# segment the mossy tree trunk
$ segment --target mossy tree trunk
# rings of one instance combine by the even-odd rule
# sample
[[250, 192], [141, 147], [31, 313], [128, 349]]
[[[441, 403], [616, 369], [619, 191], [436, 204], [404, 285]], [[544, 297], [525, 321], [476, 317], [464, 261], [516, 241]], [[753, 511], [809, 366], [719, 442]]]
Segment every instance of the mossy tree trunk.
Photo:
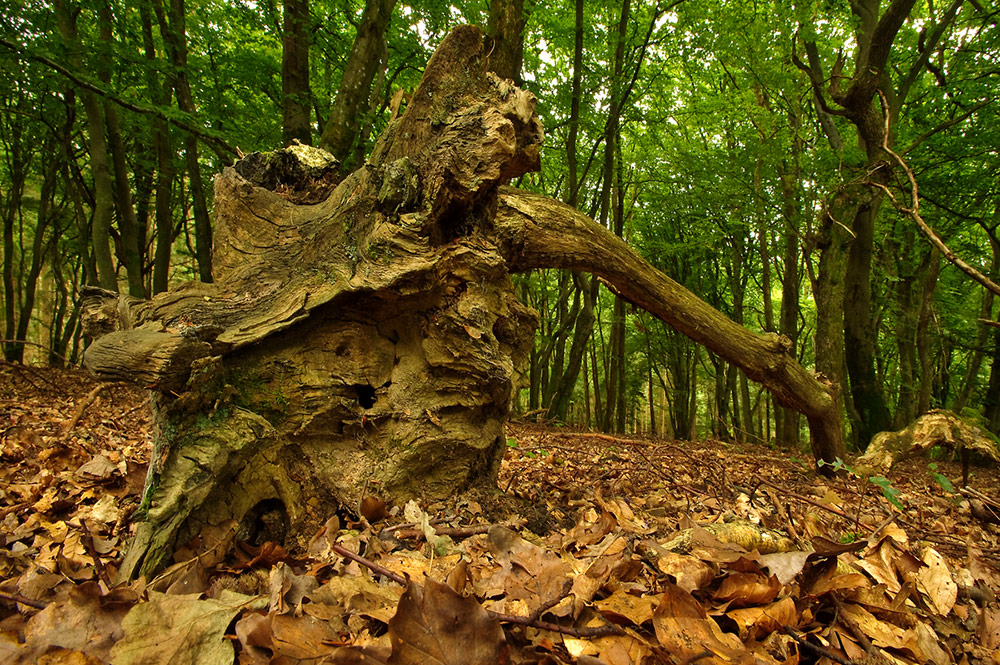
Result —
[[98, 377], [136, 380], [155, 391], [156, 431], [141, 520], [119, 575], [124, 578], [153, 572], [203, 527], [233, 521], [244, 538], [270, 538], [301, 546], [338, 507], [354, 507], [366, 493], [397, 501], [411, 497], [438, 498], [478, 489], [492, 493], [505, 444], [503, 427], [533, 339], [537, 315], [516, 300], [509, 273], [547, 266], [593, 271], [617, 287], [623, 297], [645, 307], [766, 384], [783, 402], [806, 413], [819, 444], [841, 436], [832, 395], [794, 360], [778, 336], [758, 336], [733, 323], [651, 267], [617, 237], [568, 206], [500, 185], [538, 167], [542, 133], [532, 96], [487, 71], [480, 30], [466, 26], [453, 31], [431, 59], [405, 113], [379, 139], [367, 164], [338, 182], [338, 163], [323, 151], [298, 144], [275, 153], [251, 155], [216, 178], [215, 283], [191, 282], [146, 301], [92, 289], [84, 302], [92, 343], [84, 362]]

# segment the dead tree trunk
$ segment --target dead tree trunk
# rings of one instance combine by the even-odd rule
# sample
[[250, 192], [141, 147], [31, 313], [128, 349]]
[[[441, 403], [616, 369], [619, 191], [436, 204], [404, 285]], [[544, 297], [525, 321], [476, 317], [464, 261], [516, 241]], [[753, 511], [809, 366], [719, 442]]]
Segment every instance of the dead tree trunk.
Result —
[[336, 508], [356, 506], [363, 495], [440, 497], [475, 489], [493, 490], [504, 447], [504, 424], [533, 336], [537, 316], [515, 299], [509, 272], [547, 265], [594, 271], [626, 296], [763, 381], [785, 403], [806, 413], [819, 447], [841, 435], [831, 392], [800, 367], [777, 336], [759, 336], [739, 327], [649, 266], [619, 239], [567, 205], [499, 186], [538, 166], [542, 132], [532, 95], [485, 71], [480, 30], [465, 26], [452, 32], [432, 58], [406, 112], [381, 136], [367, 165], [336, 183], [337, 163], [324, 152], [304, 145], [249, 157], [216, 177], [215, 283], [191, 282], [148, 301], [92, 290], [84, 304], [94, 338], [84, 362], [98, 377], [135, 380], [155, 390], [154, 452], [138, 526], [120, 573], [123, 578], [154, 571], [203, 527], [232, 520], [244, 538], [281, 539], [300, 546]]

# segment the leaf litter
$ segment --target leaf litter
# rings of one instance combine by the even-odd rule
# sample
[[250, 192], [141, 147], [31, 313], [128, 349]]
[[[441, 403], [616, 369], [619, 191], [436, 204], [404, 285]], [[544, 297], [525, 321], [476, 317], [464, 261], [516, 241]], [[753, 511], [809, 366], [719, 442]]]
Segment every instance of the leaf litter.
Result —
[[150, 420], [145, 392], [122, 384], [96, 384], [82, 373], [0, 364], [0, 662], [63, 664], [234, 663], [252, 665], [383, 663], [769, 665], [870, 663], [1000, 665], [1000, 527], [988, 519], [1000, 484], [996, 468], [974, 467], [968, 488], [958, 489], [962, 466], [948, 460], [907, 459], [882, 479], [857, 478], [844, 470], [831, 480], [817, 475], [794, 452], [729, 442], [683, 442], [593, 434], [527, 424], [510, 425], [507, 453], [498, 478], [499, 490], [541, 510], [495, 521], [477, 501], [389, 506], [375, 497], [365, 500], [358, 515], [333, 516], [304, 552], [288, 551], [279, 542], [253, 546], [235, 539], [235, 524], [220, 524], [177, 553], [177, 562], [156, 578], [112, 586], [143, 486], [150, 447]]

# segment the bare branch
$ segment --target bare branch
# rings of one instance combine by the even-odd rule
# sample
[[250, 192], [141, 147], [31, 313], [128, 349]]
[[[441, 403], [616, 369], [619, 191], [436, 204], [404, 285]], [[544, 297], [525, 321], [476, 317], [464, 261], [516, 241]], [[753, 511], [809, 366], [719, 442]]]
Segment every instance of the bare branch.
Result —
[[[939, 250], [949, 261], [963, 272], [995, 294], [1000, 296], [1000, 286], [959, 257], [944, 243], [936, 233], [926, 222], [919, 213], [919, 196], [917, 183], [913, 172], [900, 155], [892, 151], [888, 145], [889, 127], [889, 113], [885, 112], [885, 131], [883, 135], [883, 150], [894, 158], [905, 172], [911, 185], [910, 192], [911, 202], [909, 207], [902, 205], [888, 187], [879, 183], [868, 183], [882, 190], [889, 198], [895, 208], [900, 212], [910, 217], [917, 225], [935, 248]], [[888, 103], [883, 93], [879, 92], [884, 107], [888, 107]]]

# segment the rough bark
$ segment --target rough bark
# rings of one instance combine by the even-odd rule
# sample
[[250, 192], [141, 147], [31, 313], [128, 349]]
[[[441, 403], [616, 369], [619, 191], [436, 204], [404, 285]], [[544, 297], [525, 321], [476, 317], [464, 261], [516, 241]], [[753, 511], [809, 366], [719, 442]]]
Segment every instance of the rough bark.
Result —
[[[172, 81], [179, 109], [193, 116], [197, 113], [190, 87], [187, 69], [187, 42], [184, 0], [169, 0], [166, 14], [160, 0], [156, 0], [154, 6], [166, 49], [174, 68]], [[185, 155], [195, 223], [195, 246], [199, 277], [204, 282], [213, 282], [212, 245], [212, 229], [206, 197], [204, 191], [198, 152], [198, 136], [190, 132], [185, 138]]]
[[137, 380], [155, 390], [154, 450], [138, 528], [121, 569], [122, 578], [153, 571], [201, 528], [234, 519], [243, 538], [278, 538], [302, 546], [334, 509], [355, 507], [365, 494], [377, 493], [393, 501], [416, 496], [432, 498], [475, 489], [493, 490], [505, 442], [503, 426], [532, 341], [536, 317], [516, 300], [509, 272], [548, 266], [591, 271], [608, 281], [627, 299], [647, 309], [768, 385], [780, 400], [808, 414], [818, 451], [828, 451], [839, 439], [839, 420], [831, 393], [789, 356], [786, 342], [776, 335], [757, 335], [735, 324], [647, 264], [617, 236], [567, 205], [499, 185], [538, 166], [542, 134], [532, 96], [485, 71], [481, 32], [472, 26], [454, 30], [432, 58], [406, 111], [379, 140], [369, 163], [329, 190], [336, 164], [328, 154], [302, 145], [244, 161], [216, 177], [216, 283], [191, 282], [147, 301], [100, 291], [89, 292], [85, 306], [93, 343], [84, 362], [98, 377]]
[[[114, 206], [114, 198], [107, 144], [105, 136], [105, 120], [102, 107], [95, 94], [87, 89], [80, 93], [86, 116], [91, 171], [94, 179], [94, 207], [91, 225], [91, 238], [99, 283], [105, 289], [117, 291], [117, 279], [110, 245], [111, 237], [110, 232]], [[58, 0], [54, 5], [60, 32], [69, 53], [68, 59], [79, 71], [83, 70], [79, 36], [76, 23], [79, 10], [68, 8], [64, 0]]]
[[354, 142], [361, 133], [363, 112], [367, 105], [372, 84], [378, 67], [382, 61], [381, 54], [385, 47], [385, 33], [397, 0], [367, 0], [352, 48], [345, 66], [343, 76], [326, 125], [323, 130], [319, 146], [328, 151], [346, 168], [350, 168], [349, 160], [354, 150]]
[[355, 172], [330, 191], [329, 173], [337, 167], [327, 153], [298, 145], [269, 158], [249, 158], [216, 178], [216, 283], [190, 283], [146, 301], [92, 291], [86, 305], [91, 334], [107, 332], [87, 350], [85, 362], [99, 377], [135, 379], [156, 391], [157, 430], [141, 525], [121, 571], [123, 576], [150, 572], [205, 525], [233, 519], [251, 529], [263, 507], [280, 514], [289, 540], [301, 543], [338, 507], [354, 507], [366, 491], [395, 499], [416, 496], [436, 497], [492, 484], [504, 447], [503, 426], [535, 326], [535, 315], [517, 302], [493, 229], [498, 184], [538, 166], [542, 133], [532, 96], [483, 71], [480, 32], [469, 27], [456, 30], [434, 56], [405, 114], [379, 140], [370, 166]]
[[489, 15], [487, 27], [487, 35], [490, 40], [488, 56], [489, 62], [489, 69], [502, 78], [511, 80], [521, 86], [521, 69], [523, 57], [523, 32], [526, 22], [523, 9], [523, 0], [491, 0], [489, 4]]

